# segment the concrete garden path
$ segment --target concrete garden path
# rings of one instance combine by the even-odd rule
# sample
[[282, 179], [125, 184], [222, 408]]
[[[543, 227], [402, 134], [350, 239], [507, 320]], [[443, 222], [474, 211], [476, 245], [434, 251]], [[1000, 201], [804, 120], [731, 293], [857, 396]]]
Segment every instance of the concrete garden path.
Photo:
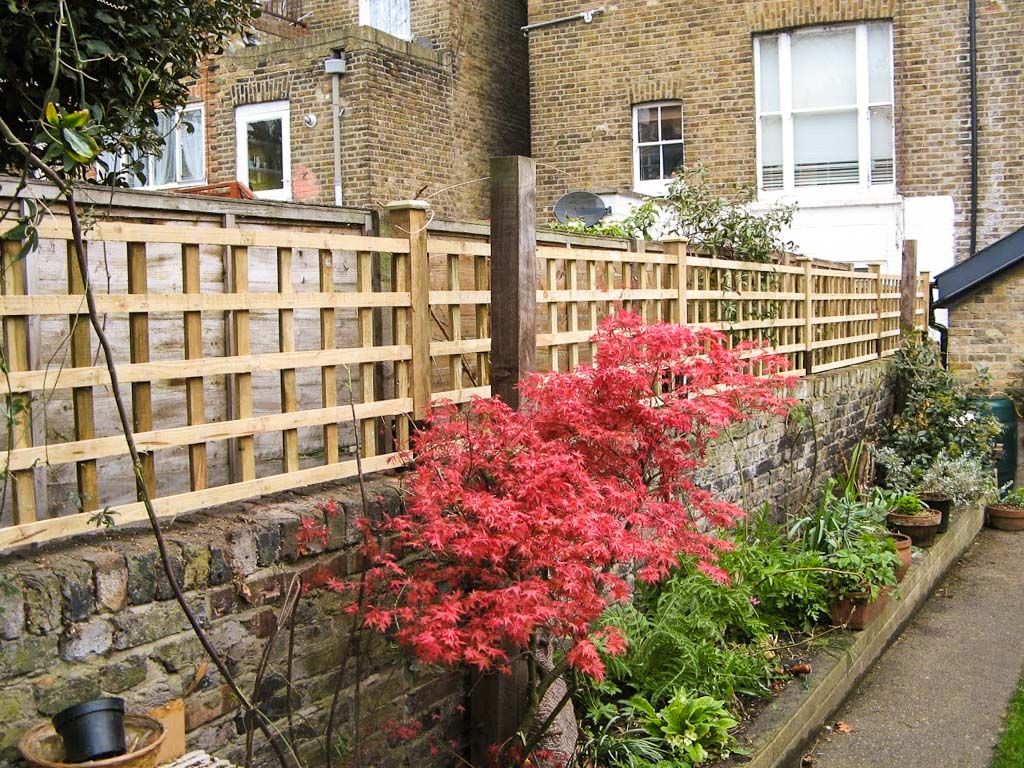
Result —
[[[1003, 716], [1024, 671], [1024, 532], [1011, 533], [982, 529], [974, 543], [833, 719], [853, 728], [848, 732], [824, 728], [802, 764], [817, 768], [987, 768], [1000, 732]], [[800, 768], [800, 759], [786, 768]]]

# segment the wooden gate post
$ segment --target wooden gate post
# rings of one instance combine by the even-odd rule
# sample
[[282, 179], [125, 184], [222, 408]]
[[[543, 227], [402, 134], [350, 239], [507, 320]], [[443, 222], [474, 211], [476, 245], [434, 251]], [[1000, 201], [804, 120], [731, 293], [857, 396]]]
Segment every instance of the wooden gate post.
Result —
[[914, 333], [916, 329], [915, 314], [917, 303], [918, 282], [917, 265], [917, 241], [912, 239], [904, 241], [901, 278], [900, 317], [900, 328], [901, 336], [908, 336]]
[[[491, 167], [491, 375], [492, 393], [515, 409], [520, 402], [517, 385], [521, 378], [536, 368], [536, 250], [535, 165], [532, 159], [519, 156], [492, 158]], [[470, 739], [472, 765], [485, 765], [488, 747], [513, 739], [527, 708], [528, 678], [526, 663], [520, 661], [513, 663], [511, 675], [490, 674], [475, 682], [470, 699], [471, 734]]]

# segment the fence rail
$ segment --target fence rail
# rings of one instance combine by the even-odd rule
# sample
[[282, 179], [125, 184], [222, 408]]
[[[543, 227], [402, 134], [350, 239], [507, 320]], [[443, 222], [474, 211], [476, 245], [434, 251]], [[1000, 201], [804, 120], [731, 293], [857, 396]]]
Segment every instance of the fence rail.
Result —
[[[7, 368], [4, 383], [9, 424], [1, 549], [85, 531], [106, 520], [121, 524], [145, 518], [124, 441], [114, 418], [109, 374], [101, 363], [83, 300], [85, 278], [92, 282], [105, 329], [118, 354], [118, 375], [128, 399], [147, 486], [160, 516], [171, 516], [227, 502], [355, 475], [354, 446], [359, 445], [367, 472], [389, 468], [408, 444], [411, 425], [439, 398], [462, 402], [491, 393], [492, 247], [480, 230], [449, 226], [429, 232], [422, 210], [404, 207], [390, 212], [390, 237], [367, 234], [354, 224], [336, 231], [305, 231], [295, 226], [215, 227], [199, 221], [164, 224], [101, 221], [87, 231], [88, 275], [80, 274], [72, 254], [70, 226], [58, 217], [43, 223], [39, 248], [17, 261], [18, 243], [4, 242], [1, 307]], [[899, 345], [900, 277], [804, 261], [758, 265], [693, 254], [682, 240], [659, 244], [589, 243], [542, 235], [537, 247], [536, 336], [540, 369], [565, 370], [592, 360], [591, 336], [601, 319], [621, 306], [655, 320], [709, 326], [740, 340], [760, 341], [789, 358], [796, 372], [813, 373], [886, 356]], [[925, 325], [927, 277], [918, 284], [917, 321]]]

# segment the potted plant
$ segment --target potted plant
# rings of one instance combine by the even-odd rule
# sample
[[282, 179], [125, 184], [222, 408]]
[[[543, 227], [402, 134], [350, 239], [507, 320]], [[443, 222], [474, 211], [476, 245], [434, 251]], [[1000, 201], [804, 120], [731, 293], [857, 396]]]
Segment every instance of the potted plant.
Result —
[[824, 562], [829, 570], [826, 575], [826, 584], [833, 595], [830, 611], [833, 624], [846, 626], [855, 630], [863, 629], [881, 610], [886, 605], [889, 590], [897, 584], [896, 571], [901, 562], [894, 543], [890, 540], [870, 535], [864, 535], [850, 545], [825, 556]]
[[993, 528], [1009, 531], [1019, 531], [1024, 530], [1024, 488], [1016, 488], [1006, 494], [1004, 498], [997, 503], [987, 505], [985, 510], [989, 525]]
[[914, 545], [924, 548], [930, 547], [933, 543], [941, 521], [941, 513], [931, 509], [916, 495], [911, 493], [905, 493], [897, 496], [893, 499], [887, 518], [888, 523], [899, 532], [910, 537]]

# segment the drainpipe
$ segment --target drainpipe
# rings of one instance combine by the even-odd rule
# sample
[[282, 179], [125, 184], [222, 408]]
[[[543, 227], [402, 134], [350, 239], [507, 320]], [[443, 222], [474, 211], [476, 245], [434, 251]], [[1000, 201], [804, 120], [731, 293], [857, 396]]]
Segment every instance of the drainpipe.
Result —
[[970, 114], [970, 125], [971, 147], [970, 162], [971, 166], [970, 193], [969, 258], [977, 252], [978, 219], [978, 182], [979, 168], [978, 155], [979, 143], [978, 110], [977, 53], [977, 23], [976, 0], [969, 0], [968, 8], [969, 56]]
[[340, 52], [335, 52], [334, 56], [324, 61], [325, 72], [332, 76], [332, 113], [333, 149], [335, 205], [339, 207], [343, 204], [341, 141], [341, 120], [344, 110], [340, 103], [340, 79], [346, 70], [346, 63]]

